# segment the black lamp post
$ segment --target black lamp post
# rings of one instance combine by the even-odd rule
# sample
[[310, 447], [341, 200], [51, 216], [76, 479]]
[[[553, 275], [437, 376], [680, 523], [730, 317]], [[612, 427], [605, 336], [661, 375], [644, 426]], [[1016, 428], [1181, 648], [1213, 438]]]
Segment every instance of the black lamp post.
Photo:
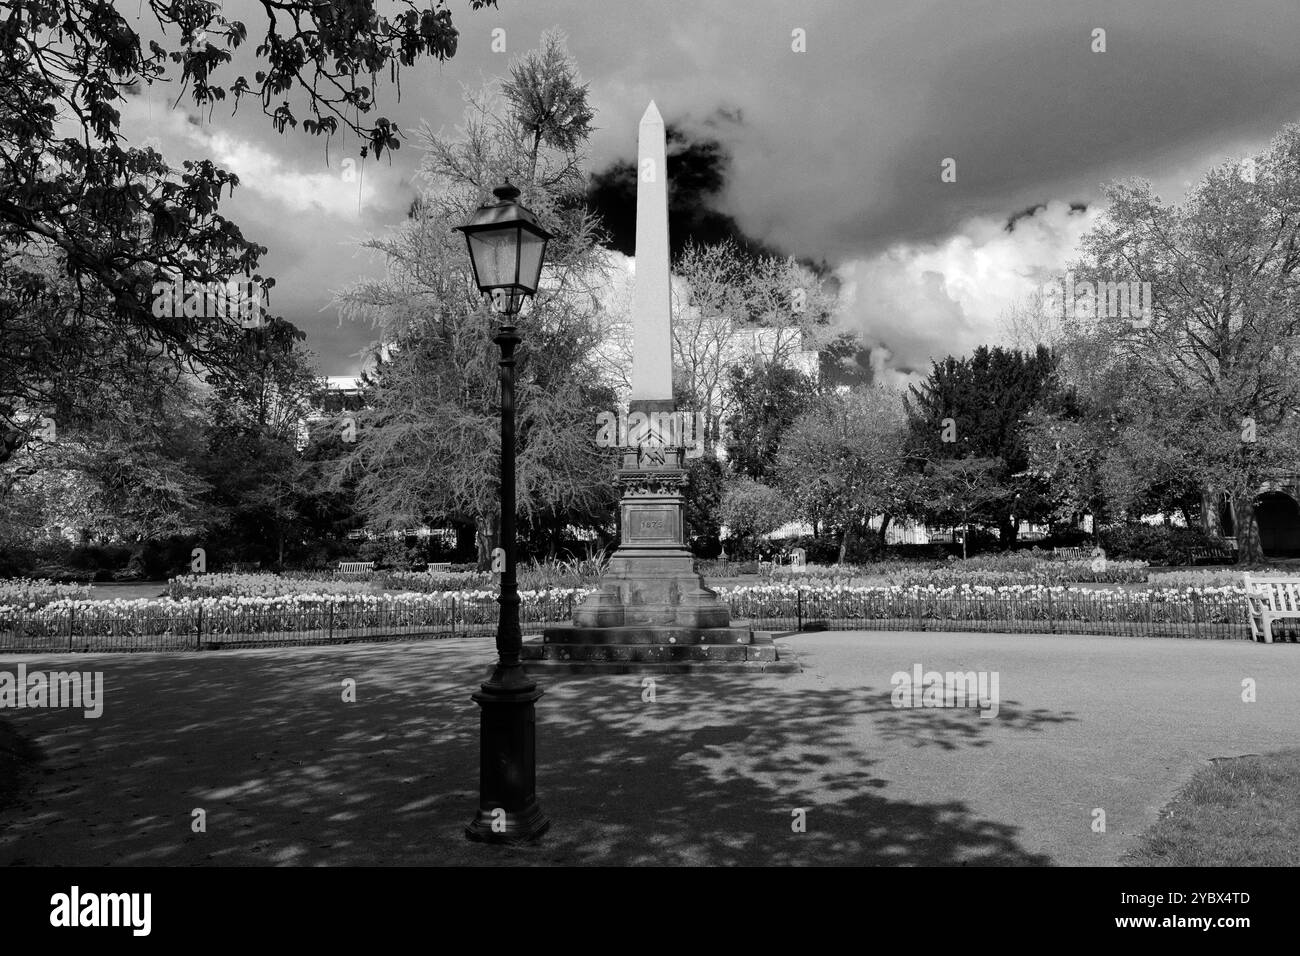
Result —
[[537, 802], [535, 788], [536, 752], [534, 704], [543, 693], [526, 674], [521, 662], [522, 636], [520, 628], [515, 546], [515, 469], [514, 350], [520, 339], [513, 322], [525, 297], [536, 294], [549, 233], [539, 225], [534, 215], [516, 202], [520, 191], [507, 181], [493, 192], [498, 201], [479, 207], [469, 223], [457, 228], [465, 234], [478, 288], [492, 299], [494, 309], [503, 317], [494, 341], [500, 347], [501, 419], [500, 542], [505, 558], [498, 600], [500, 610], [496, 641], [499, 659], [490, 678], [472, 698], [480, 705], [480, 802], [476, 817], [466, 828], [466, 837], [477, 842], [520, 843], [540, 836], [551, 824]]

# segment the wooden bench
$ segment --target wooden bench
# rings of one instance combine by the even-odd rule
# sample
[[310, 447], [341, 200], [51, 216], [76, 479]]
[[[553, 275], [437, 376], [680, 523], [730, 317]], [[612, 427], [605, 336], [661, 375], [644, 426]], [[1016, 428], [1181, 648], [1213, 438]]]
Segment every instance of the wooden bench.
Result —
[[1053, 548], [1053, 556], [1057, 558], [1077, 560], [1091, 558], [1091, 549], [1079, 547], [1069, 547], [1065, 548]]
[[1201, 562], [1214, 563], [1236, 563], [1237, 557], [1236, 551], [1224, 546], [1210, 546], [1212, 547], [1192, 549], [1190, 553], [1193, 565]]
[[373, 561], [365, 562], [339, 562], [338, 573], [342, 575], [364, 575], [373, 571], [375, 565]]
[[1300, 578], [1293, 578], [1277, 576], [1254, 577], [1248, 571], [1244, 574], [1246, 594], [1249, 605], [1250, 625], [1253, 640], [1273, 643], [1271, 626], [1273, 621], [1285, 618], [1300, 619]]
[[452, 565], [448, 562], [442, 563], [431, 563], [427, 563], [427, 572], [438, 572], [449, 573]]

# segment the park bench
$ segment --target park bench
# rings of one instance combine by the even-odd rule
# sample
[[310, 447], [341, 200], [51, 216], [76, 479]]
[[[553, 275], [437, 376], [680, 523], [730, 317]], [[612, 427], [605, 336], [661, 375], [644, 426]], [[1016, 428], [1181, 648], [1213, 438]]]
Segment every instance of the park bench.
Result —
[[1236, 551], [1226, 546], [1211, 546], [1209, 547], [1192, 549], [1190, 553], [1193, 564], [1203, 563], [1235, 563], [1237, 559]]
[[449, 573], [452, 565], [448, 562], [440, 563], [429, 562], [431, 563], [427, 563], [427, 572], [440, 572]]
[[339, 562], [338, 573], [342, 575], [364, 575], [373, 571], [375, 566], [373, 561], [365, 562]]
[[1059, 548], [1053, 548], [1053, 553], [1054, 557], [1064, 559], [1072, 559], [1076, 560], [1089, 558], [1092, 555], [1090, 549], [1079, 547], [1073, 547]]
[[1263, 577], [1254, 577], [1248, 572], [1244, 574], [1246, 595], [1248, 600], [1252, 640], [1273, 644], [1272, 621], [1285, 618], [1300, 619], [1300, 578], [1293, 578], [1277, 576]]

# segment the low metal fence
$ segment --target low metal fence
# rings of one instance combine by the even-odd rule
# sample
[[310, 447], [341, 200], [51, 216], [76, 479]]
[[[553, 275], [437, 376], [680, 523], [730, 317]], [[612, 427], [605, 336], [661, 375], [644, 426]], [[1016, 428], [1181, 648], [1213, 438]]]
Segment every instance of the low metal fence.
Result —
[[[44, 608], [0, 610], [0, 650], [13, 652], [210, 650], [224, 648], [330, 644], [411, 639], [443, 639], [493, 636], [497, 627], [499, 607], [494, 599], [453, 599], [437, 602], [385, 602], [349, 599], [276, 605], [211, 606], [194, 603], [159, 603], [140, 608], [124, 608], [106, 603], [53, 604]], [[520, 605], [521, 625], [525, 628], [570, 620], [574, 598], [568, 595], [556, 599], [526, 602]]]
[[741, 594], [729, 597], [733, 617], [747, 619], [754, 627], [769, 630], [835, 629], [840, 630], [973, 631], [1016, 633], [1087, 634], [1144, 637], [1186, 637], [1212, 639], [1249, 639], [1248, 606], [1244, 595], [1184, 594], [1173, 600], [1126, 592], [1090, 593], [1083, 591], [1029, 595], [945, 597], [905, 592], [878, 591], [825, 594], [801, 589], [790, 595]]
[[[136, 609], [92, 602], [57, 602], [44, 608], [10, 608], [0, 611], [0, 651], [19, 652], [204, 650], [243, 647], [312, 645], [380, 641], [491, 637], [496, 631], [499, 607], [495, 599], [478, 597], [432, 602], [390, 602], [345, 598], [285, 604], [227, 606], [160, 602]], [[1019, 595], [946, 597], [895, 591], [827, 593], [801, 589], [781, 594], [744, 593], [727, 595], [733, 618], [765, 630], [813, 630], [971, 631], [1249, 640], [1248, 607], [1244, 595], [1187, 593], [1167, 598], [1127, 592]], [[520, 616], [524, 632], [571, 619], [574, 595], [521, 603]], [[1288, 636], [1279, 623], [1274, 629], [1284, 641]]]

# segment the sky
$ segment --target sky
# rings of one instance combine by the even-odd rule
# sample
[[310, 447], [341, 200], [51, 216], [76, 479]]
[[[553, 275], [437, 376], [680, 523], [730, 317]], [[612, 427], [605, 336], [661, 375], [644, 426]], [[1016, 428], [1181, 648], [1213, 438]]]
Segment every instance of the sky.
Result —
[[[476, 10], [453, 0], [449, 5], [462, 36], [454, 59], [405, 68], [400, 90], [381, 80], [377, 110], [407, 132], [406, 145], [389, 159], [343, 164], [358, 151], [355, 138], [326, 141], [291, 130], [279, 135], [252, 102], [199, 117], [187, 97], [176, 107], [176, 84], [157, 85], [124, 105], [122, 130], [131, 141], [156, 145], [170, 161], [208, 157], [240, 176], [241, 184], [221, 210], [268, 250], [263, 271], [277, 278], [271, 309], [305, 330], [322, 374], [355, 374], [375, 329], [340, 320], [332, 293], [384, 268], [360, 243], [400, 223], [415, 193], [412, 178], [421, 156], [413, 134], [421, 124], [453, 134], [464, 108], [463, 92], [497, 78], [550, 27], [564, 31], [596, 112], [589, 173], [634, 157], [637, 122], [652, 98], [668, 121], [719, 139], [732, 157], [725, 185], [715, 202], [749, 237], [785, 253], [827, 263], [842, 281], [842, 322], [862, 334], [880, 366], [901, 375], [927, 369], [931, 360], [1001, 341], [1004, 312], [1070, 264], [1079, 239], [1103, 212], [1101, 186], [1112, 180], [1140, 177], [1173, 202], [1212, 165], [1260, 151], [1286, 123], [1300, 122], [1300, 2], [1292, 0], [712, 0], [706, 3], [668, 0], [499, 0], [498, 9]], [[261, 18], [251, 0], [225, 0], [226, 15], [248, 24], [251, 50]], [[955, 160], [955, 182], [941, 179], [944, 160]], [[1097, 29], [1105, 30], [1105, 52], [1094, 52]]]

